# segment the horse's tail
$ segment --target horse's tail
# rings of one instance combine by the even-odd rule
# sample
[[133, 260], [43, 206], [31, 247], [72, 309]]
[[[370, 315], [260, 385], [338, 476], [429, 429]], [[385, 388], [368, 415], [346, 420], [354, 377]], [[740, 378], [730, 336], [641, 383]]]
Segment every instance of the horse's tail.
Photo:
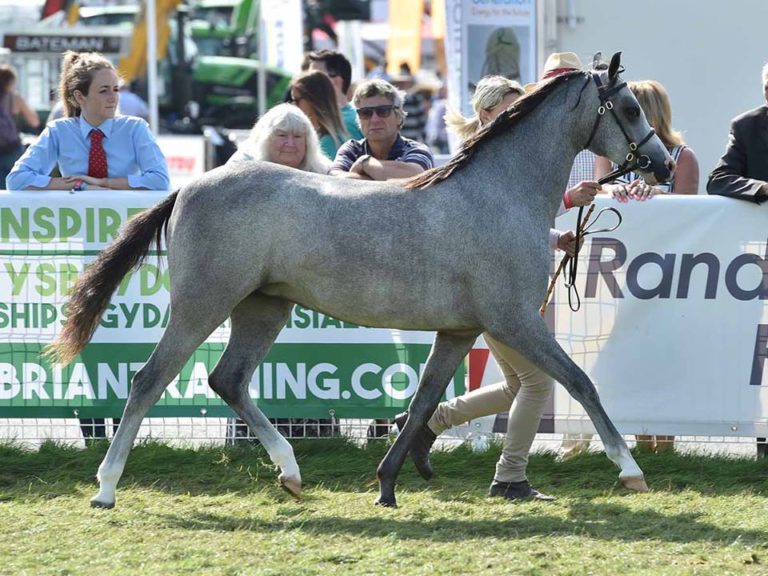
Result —
[[80, 275], [72, 291], [68, 305], [67, 319], [61, 334], [45, 350], [44, 355], [54, 360], [67, 364], [81, 351], [92, 337], [113, 294], [125, 275], [144, 260], [154, 240], [159, 250], [162, 235], [165, 231], [178, 195], [178, 189], [157, 205], [136, 215], [126, 225], [117, 239], [101, 252], [94, 262]]

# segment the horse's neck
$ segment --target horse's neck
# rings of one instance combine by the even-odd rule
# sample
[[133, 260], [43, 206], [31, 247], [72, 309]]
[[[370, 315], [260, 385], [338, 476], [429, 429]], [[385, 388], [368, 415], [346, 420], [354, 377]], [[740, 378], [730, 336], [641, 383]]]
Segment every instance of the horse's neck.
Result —
[[477, 153], [477, 161], [472, 164], [472, 170], [465, 175], [470, 185], [474, 182], [474, 186], [489, 179], [495, 182], [505, 182], [510, 195], [520, 195], [525, 203], [544, 215], [553, 217], [562, 199], [574, 159], [580, 149], [581, 127], [577, 119], [578, 111], [571, 111], [565, 100], [565, 95], [556, 92], [534, 110], [510, 131], [489, 141]]

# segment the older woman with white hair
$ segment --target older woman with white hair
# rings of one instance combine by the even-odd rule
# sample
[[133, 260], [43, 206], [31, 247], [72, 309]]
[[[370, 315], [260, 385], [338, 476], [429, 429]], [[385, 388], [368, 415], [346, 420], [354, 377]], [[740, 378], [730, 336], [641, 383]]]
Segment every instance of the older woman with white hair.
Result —
[[[311, 122], [302, 110], [291, 104], [280, 104], [267, 111], [255, 124], [247, 138], [227, 163], [258, 161], [266, 161], [305, 171], [323, 174], [328, 174], [330, 162], [322, 153], [318, 136]], [[270, 420], [282, 434], [293, 438], [307, 437], [334, 436], [338, 431], [338, 425], [330, 419], [279, 418]], [[229, 422], [229, 434], [238, 440], [250, 436], [243, 420], [232, 418]]]
[[240, 146], [237, 152], [229, 159], [228, 163], [251, 161], [267, 161], [306, 171], [324, 174], [328, 172], [330, 162], [322, 153], [316, 132], [307, 116], [297, 107], [290, 104], [280, 104], [267, 111], [255, 124], [248, 137]]

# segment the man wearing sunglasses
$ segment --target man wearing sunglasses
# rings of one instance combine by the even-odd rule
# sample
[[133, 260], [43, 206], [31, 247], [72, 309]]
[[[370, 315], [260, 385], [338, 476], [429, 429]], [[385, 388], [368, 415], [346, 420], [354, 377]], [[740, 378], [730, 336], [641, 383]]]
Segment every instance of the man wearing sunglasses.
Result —
[[364, 136], [363, 140], [351, 140], [340, 146], [329, 174], [355, 179], [385, 180], [411, 177], [433, 167], [434, 161], [432, 153], [426, 145], [403, 137], [400, 133], [405, 117], [403, 109], [404, 94], [389, 83], [380, 79], [373, 79], [360, 83], [353, 96], [353, 104], [357, 111], [358, 120]]

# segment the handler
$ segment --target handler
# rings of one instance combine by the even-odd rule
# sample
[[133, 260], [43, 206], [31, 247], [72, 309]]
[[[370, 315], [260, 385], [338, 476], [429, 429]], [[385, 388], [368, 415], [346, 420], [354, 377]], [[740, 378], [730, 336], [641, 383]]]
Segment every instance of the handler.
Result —
[[[497, 496], [512, 500], [536, 499], [550, 501], [553, 497], [541, 493], [531, 486], [526, 475], [529, 452], [537, 431], [546, 403], [552, 392], [554, 380], [515, 350], [492, 338], [486, 332], [483, 336], [502, 371], [506, 381], [478, 389], [438, 405], [433, 415], [415, 439], [411, 448], [411, 453], [422, 477], [430, 477], [431, 469], [428, 459], [429, 450], [439, 434], [452, 427], [478, 417], [510, 411], [501, 455], [489, 491], [489, 496]], [[466, 139], [492, 121], [524, 94], [523, 88], [518, 83], [499, 76], [491, 76], [480, 79], [471, 103], [476, 114], [469, 119], [450, 109], [446, 118], [447, 128], [462, 139]], [[582, 182], [565, 192], [564, 201], [567, 207], [589, 205], [601, 186], [595, 182]], [[572, 256], [575, 252], [575, 237], [572, 231], [564, 233], [553, 229], [549, 232], [551, 249], [559, 248]], [[545, 70], [564, 69], [563, 61], [565, 56], [571, 69], [581, 68], [575, 53], [555, 54], [548, 61]], [[402, 430], [407, 419], [407, 412], [395, 417], [398, 428]]]

